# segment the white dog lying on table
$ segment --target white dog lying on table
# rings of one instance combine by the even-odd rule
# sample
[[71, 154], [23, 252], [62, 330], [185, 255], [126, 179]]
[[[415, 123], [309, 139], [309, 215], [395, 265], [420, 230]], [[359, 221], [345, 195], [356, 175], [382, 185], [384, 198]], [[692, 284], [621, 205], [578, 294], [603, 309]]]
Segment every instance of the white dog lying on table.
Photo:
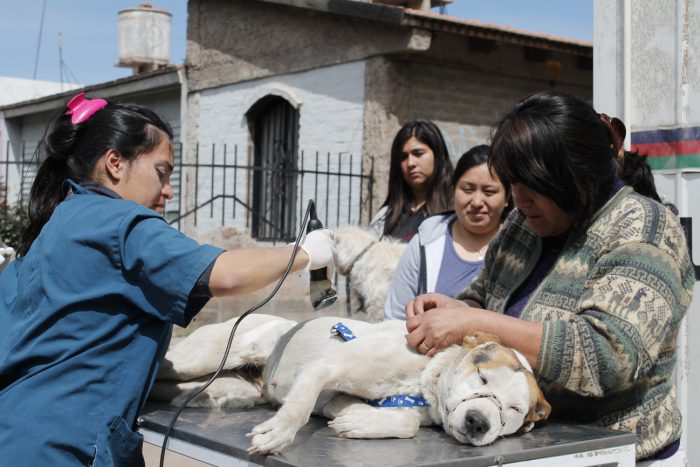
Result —
[[[194, 401], [197, 406], [227, 406], [248, 407], [265, 401], [281, 405], [276, 415], [252, 429], [251, 453], [279, 452], [292, 442], [298, 430], [306, 424], [313, 412], [331, 419], [329, 426], [342, 438], [409, 438], [415, 436], [420, 426], [439, 424], [457, 441], [481, 446], [493, 442], [497, 437], [530, 430], [535, 422], [546, 419], [551, 409], [537, 385], [529, 365], [523, 356], [482, 335], [465, 337], [463, 346], [453, 346], [430, 358], [407, 347], [405, 323], [398, 321], [372, 323], [329, 317], [318, 318], [300, 323], [273, 316], [254, 314], [244, 319], [237, 330], [225, 367], [228, 371], [253, 366], [263, 368], [262, 385], [259, 378], [228, 377], [219, 379]], [[235, 319], [224, 323], [204, 326], [194, 332], [166, 355], [151, 397], [178, 405], [183, 402], [188, 391], [202, 384], [190, 380], [213, 373], [218, 367]]]

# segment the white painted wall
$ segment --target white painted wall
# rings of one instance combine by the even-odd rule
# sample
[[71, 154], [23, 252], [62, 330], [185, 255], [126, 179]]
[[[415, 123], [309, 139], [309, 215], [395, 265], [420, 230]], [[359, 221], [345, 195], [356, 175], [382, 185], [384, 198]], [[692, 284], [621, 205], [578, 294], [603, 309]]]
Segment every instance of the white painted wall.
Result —
[[700, 121], [700, 14], [700, 0], [594, 0], [594, 104], [597, 110], [622, 118], [632, 131], [697, 125]]
[[[8, 198], [11, 205], [19, 198], [20, 189], [27, 195], [35, 176], [37, 167], [33, 166], [28, 169], [17, 164], [5, 164], [6, 160], [14, 162], [24, 159], [25, 161], [34, 160], [35, 150], [40, 143], [50, 123], [61, 108], [37, 113], [30, 113], [19, 117], [7, 118], [0, 111], [0, 177], [8, 187]], [[152, 90], [139, 95], [126, 98], [116, 97], [113, 101], [135, 103], [152, 109], [171, 125], [176, 144], [179, 140], [181, 132], [180, 109], [180, 91], [171, 88], [166, 90]], [[169, 204], [165, 207], [170, 211], [173, 207]]]
[[[258, 100], [270, 94], [283, 97], [299, 110], [299, 150], [304, 154], [304, 169], [315, 168], [316, 151], [321, 155], [319, 169], [326, 170], [328, 153], [330, 153], [330, 171], [338, 171], [338, 154], [343, 154], [341, 170], [347, 172], [349, 161], [348, 154], [352, 154], [354, 169], [358, 173], [361, 158], [365, 70], [365, 62], [354, 62], [298, 73], [234, 84], [191, 94], [188, 120], [192, 126], [190, 144], [199, 143], [200, 163], [212, 161], [212, 144], [214, 144], [215, 162], [223, 163], [223, 146], [226, 145], [227, 165], [234, 164], [233, 147], [237, 147], [238, 164], [247, 164], [252, 157], [250, 137], [245, 114]], [[326, 201], [326, 184], [319, 185], [317, 207], [320, 218], [325, 223], [328, 213], [328, 225], [336, 226], [335, 206], [339, 201], [347, 213], [349, 187], [343, 182], [338, 197], [338, 184], [331, 180]], [[243, 229], [247, 228], [244, 211], [238, 207], [235, 219], [230, 207], [226, 206], [226, 225]], [[220, 225], [221, 218], [208, 218], [209, 209], [198, 211], [197, 230], [206, 230]], [[200, 170], [198, 204], [210, 198], [211, 176]], [[356, 212], [359, 201], [359, 182], [352, 185], [352, 212]], [[303, 207], [312, 195], [310, 180], [305, 180], [302, 193]], [[247, 182], [241, 173], [237, 180], [237, 196], [244, 197]], [[223, 178], [217, 177], [214, 181], [214, 193], [222, 193]], [[232, 170], [226, 183], [227, 193], [232, 193], [233, 175]], [[191, 176], [186, 189], [190, 194], [194, 192], [194, 180]], [[352, 219], [349, 223], [359, 223], [359, 219]], [[341, 216], [340, 224], [348, 223]]]
[[19, 161], [34, 161], [36, 150], [46, 130], [46, 126], [53, 114], [52, 112], [43, 112], [38, 114], [34, 114], [18, 120], [14, 119], [7, 120], [0, 112], [0, 177], [7, 188], [7, 198], [9, 204], [13, 204], [17, 201], [21, 190], [27, 196], [36, 173], [36, 167], [18, 164]]
[[[8, 157], [8, 131], [3, 112], [0, 112], [0, 186], [6, 185], [8, 177], [6, 172], [8, 170], [5, 163], [6, 159]], [[5, 193], [0, 193], [0, 198], [1, 200]]]
[[[0, 106], [10, 105], [15, 103], [38, 98], [81, 87], [83, 85], [26, 79], [20, 78], [0, 76]], [[0, 112], [0, 180], [9, 186], [9, 194], [15, 193], [19, 185], [17, 176], [13, 173], [7, 175], [6, 170], [10, 170], [15, 169], [7, 167], [2, 163], [11, 155], [8, 155], [8, 149], [9, 132], [2, 112]]]
[[74, 89], [80, 88], [84, 85], [57, 82], [34, 80], [20, 78], [0, 76], [0, 106], [3, 106], [34, 99]]
[[[632, 132], [648, 130], [700, 127], [700, 0], [594, 0], [594, 105], [597, 110], [624, 119], [628, 129], [627, 148]], [[679, 343], [680, 349], [677, 379], [680, 407], [683, 414], [683, 431], [681, 447], [689, 465], [700, 465], [700, 445], [694, 441], [700, 439], [700, 318], [700, 286], [696, 283], [694, 299], [684, 321]], [[658, 191], [664, 199], [675, 203], [682, 217], [691, 217], [693, 222], [693, 262], [700, 265], [700, 168], [656, 171], [655, 176]]]

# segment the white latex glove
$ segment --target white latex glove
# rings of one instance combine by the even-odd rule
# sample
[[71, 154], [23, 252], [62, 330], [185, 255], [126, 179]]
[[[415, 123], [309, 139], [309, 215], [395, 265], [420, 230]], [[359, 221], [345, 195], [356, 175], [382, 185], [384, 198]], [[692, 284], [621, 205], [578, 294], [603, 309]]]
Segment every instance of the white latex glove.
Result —
[[14, 254], [15, 253], [13, 248], [7, 247], [0, 247], [0, 271], [2, 271]]
[[320, 229], [308, 233], [300, 246], [308, 255], [309, 261], [305, 269], [308, 271], [328, 267], [332, 270], [333, 262], [333, 232], [328, 229]]

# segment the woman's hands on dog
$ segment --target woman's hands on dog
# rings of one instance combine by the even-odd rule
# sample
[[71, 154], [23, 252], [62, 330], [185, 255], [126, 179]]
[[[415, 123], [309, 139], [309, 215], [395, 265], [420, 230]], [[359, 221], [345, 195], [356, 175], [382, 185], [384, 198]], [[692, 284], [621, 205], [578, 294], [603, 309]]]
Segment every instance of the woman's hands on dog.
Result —
[[408, 330], [407, 343], [421, 353], [431, 356], [451, 345], [461, 345], [464, 336], [473, 335], [479, 331], [497, 335], [505, 346], [515, 349], [525, 356], [532, 367], [536, 367], [539, 356], [544, 324], [525, 320], [483, 309], [478, 303], [470, 301], [462, 301], [437, 293], [429, 293], [417, 297], [406, 305], [406, 325]]
[[417, 297], [406, 305], [406, 318], [408, 331], [407, 342], [409, 346], [415, 348], [421, 353], [432, 356], [441, 350], [455, 344], [461, 344], [464, 336], [476, 330], [473, 321], [473, 313], [467, 312], [473, 308], [464, 302], [438, 293], [428, 293]]
[[440, 293], [432, 292], [415, 297], [413, 300], [406, 305], [406, 317], [407, 321], [415, 316], [422, 314], [431, 309], [438, 308], [463, 307], [467, 306], [465, 302], [452, 298]]

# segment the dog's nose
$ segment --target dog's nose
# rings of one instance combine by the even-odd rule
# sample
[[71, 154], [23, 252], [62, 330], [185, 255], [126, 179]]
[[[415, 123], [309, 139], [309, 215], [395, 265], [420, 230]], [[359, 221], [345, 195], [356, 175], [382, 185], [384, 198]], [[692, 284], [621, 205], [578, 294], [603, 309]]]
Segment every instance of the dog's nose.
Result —
[[479, 438], [483, 436], [489, 430], [490, 426], [488, 420], [479, 412], [475, 410], [468, 410], [465, 416], [465, 430], [466, 434], [473, 438]]

